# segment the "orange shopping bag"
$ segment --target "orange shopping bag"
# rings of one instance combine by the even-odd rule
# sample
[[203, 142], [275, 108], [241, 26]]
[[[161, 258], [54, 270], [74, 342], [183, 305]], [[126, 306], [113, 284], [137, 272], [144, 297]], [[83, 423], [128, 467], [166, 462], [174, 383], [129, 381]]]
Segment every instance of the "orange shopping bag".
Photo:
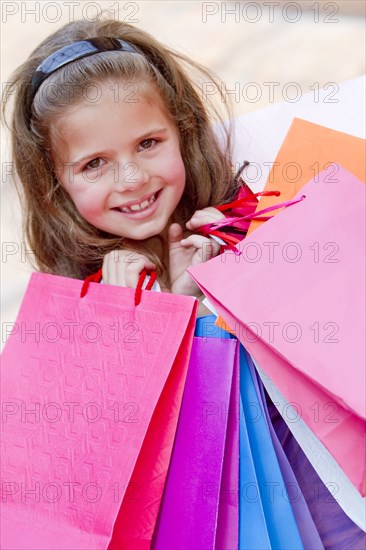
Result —
[[[280, 149], [266, 183], [265, 190], [280, 190], [281, 196], [266, 196], [261, 198], [256, 210], [261, 210], [270, 206], [287, 201], [293, 198], [302, 187], [325, 169], [329, 181], [335, 180], [338, 169], [336, 165], [341, 165], [363, 182], [366, 182], [365, 140], [357, 137], [330, 129], [301, 119], [295, 118]], [[248, 235], [255, 229], [265, 222], [258, 220], [253, 220], [248, 231]]]
[[[290, 200], [298, 193], [302, 187], [324, 170], [326, 170], [328, 181], [336, 180], [340, 164], [364, 183], [366, 179], [366, 163], [365, 140], [351, 135], [324, 127], [305, 120], [294, 118], [292, 124], [280, 149], [268, 178], [264, 191], [271, 191], [276, 190], [280, 191], [280, 196], [264, 196], [260, 198], [256, 211]], [[265, 222], [260, 220], [253, 220], [250, 225], [247, 236]], [[230, 328], [219, 315], [216, 324], [232, 333]], [[273, 211], [272, 216], [279, 211]]]

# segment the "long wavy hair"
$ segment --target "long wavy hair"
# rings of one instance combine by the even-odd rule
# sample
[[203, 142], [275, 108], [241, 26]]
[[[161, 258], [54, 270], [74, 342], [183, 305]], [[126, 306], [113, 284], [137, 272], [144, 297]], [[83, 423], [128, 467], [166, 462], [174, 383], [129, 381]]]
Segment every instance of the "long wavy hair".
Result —
[[[230, 201], [237, 191], [238, 175], [233, 173], [231, 154], [231, 107], [227, 104], [221, 91], [219, 79], [199, 64], [164, 46], [147, 33], [126, 23], [109, 19], [105, 17], [93, 22], [81, 20], [69, 23], [44, 40], [12, 75], [10, 85], [16, 90], [11, 120], [7, 125], [11, 133], [12, 154], [17, 175], [16, 182], [22, 205], [25, 236], [34, 253], [34, 266], [42, 271], [81, 279], [100, 268], [105, 254], [115, 249], [133, 249], [147, 255], [156, 263], [158, 274], [162, 275], [165, 270], [159, 257], [145, 247], [144, 241], [133, 241], [107, 233], [93, 226], [81, 217], [69, 195], [59, 183], [51, 158], [51, 135], [52, 121], [63, 114], [71, 104], [82, 100], [85, 91], [91, 82], [102, 83], [113, 78], [130, 82], [145, 83], [158, 91], [168, 113], [179, 130], [181, 153], [186, 172], [186, 184], [183, 196], [174, 215], [174, 220], [184, 225], [197, 209]], [[44, 59], [57, 50], [73, 42], [95, 37], [110, 37], [122, 39], [136, 46], [141, 54], [114, 51], [98, 53], [75, 61], [54, 72], [41, 85], [33, 101], [31, 95], [31, 82], [36, 69]], [[7, 113], [9, 102], [5, 96], [3, 103], [3, 115]], [[203, 91], [209, 84], [211, 93], [206, 96]]]

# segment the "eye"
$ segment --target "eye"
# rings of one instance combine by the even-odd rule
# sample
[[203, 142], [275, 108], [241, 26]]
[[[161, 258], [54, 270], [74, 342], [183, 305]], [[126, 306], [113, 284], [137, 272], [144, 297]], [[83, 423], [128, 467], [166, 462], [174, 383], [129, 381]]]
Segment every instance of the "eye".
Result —
[[93, 159], [86, 164], [83, 169], [84, 170], [86, 170], [91, 169], [91, 170], [100, 168], [101, 166], [102, 159], [98, 157], [98, 158]]
[[139, 148], [143, 150], [148, 150], [152, 148], [157, 142], [157, 140], [156, 139], [148, 138], [150, 139], [146, 139], [141, 142], [140, 143], [138, 147]]

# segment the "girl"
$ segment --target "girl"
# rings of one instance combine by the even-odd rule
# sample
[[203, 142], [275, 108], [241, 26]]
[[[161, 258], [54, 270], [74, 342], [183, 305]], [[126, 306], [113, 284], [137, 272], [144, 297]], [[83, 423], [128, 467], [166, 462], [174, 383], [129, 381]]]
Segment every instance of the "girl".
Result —
[[[15, 73], [11, 82], [17, 91], [11, 128], [13, 153], [17, 172], [23, 188], [26, 235], [34, 252], [38, 269], [70, 277], [83, 278], [103, 266], [103, 279], [106, 283], [134, 287], [143, 268], [156, 269], [162, 289], [169, 292], [200, 296], [200, 291], [186, 272], [187, 267], [207, 260], [219, 252], [219, 245], [213, 240], [195, 233], [198, 227], [225, 217], [211, 205], [228, 202], [237, 194], [240, 178], [232, 173], [230, 126], [225, 127], [219, 111], [202, 96], [197, 76], [211, 82], [220, 94], [217, 80], [198, 64], [166, 48], [146, 33], [126, 23], [110, 20], [100, 20], [95, 22], [78, 21], [67, 24], [45, 40]], [[213, 119], [220, 123], [222, 130], [221, 143], [212, 128]]]
[[[69, 277], [84, 278], [103, 266], [103, 278], [106, 283], [134, 287], [143, 268], [156, 269], [162, 289], [169, 292], [200, 296], [199, 290], [185, 271], [188, 266], [205, 261], [220, 251], [217, 243], [196, 233], [199, 227], [225, 217], [214, 205], [230, 202], [237, 194], [242, 181], [232, 173], [230, 125], [225, 126], [219, 113], [200, 92], [199, 79], [210, 82], [223, 101], [217, 80], [205, 69], [182, 55], [172, 52], [144, 32], [122, 22], [100, 20], [95, 22], [77, 21], [66, 25], [44, 41], [15, 73], [11, 82], [17, 91], [11, 125], [13, 154], [22, 190], [26, 233], [40, 270]], [[288, 454], [293, 456], [299, 475], [307, 468], [301, 490], [306, 491], [322, 540], [335, 538], [328, 524], [322, 527], [323, 515], [330, 522], [342, 524], [342, 531], [359, 543], [363, 535], [333, 502], [332, 513], [325, 514], [321, 504], [311, 502], [312, 480], [319, 480], [285, 425], [276, 427]], [[219, 122], [222, 130], [221, 141], [212, 128], [212, 121]], [[339, 549], [338, 540], [325, 546]], [[324, 486], [324, 498], [330, 497]], [[200, 313], [205, 313], [201, 304]]]

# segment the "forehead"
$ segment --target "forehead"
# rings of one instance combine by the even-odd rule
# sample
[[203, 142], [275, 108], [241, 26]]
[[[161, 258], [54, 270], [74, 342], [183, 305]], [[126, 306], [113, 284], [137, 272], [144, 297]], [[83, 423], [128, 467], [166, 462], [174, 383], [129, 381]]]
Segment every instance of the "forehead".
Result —
[[67, 109], [53, 120], [50, 127], [51, 154], [55, 163], [63, 163], [93, 151], [123, 147], [133, 147], [136, 141], [145, 134], [162, 128], [167, 129], [170, 134], [179, 134], [175, 123], [165, 107], [159, 93], [153, 86], [120, 80], [112, 80], [104, 82], [96, 87], [97, 93], [94, 98], [90, 95]]
[[146, 123], [153, 118], [159, 118], [174, 126], [174, 122], [163, 101], [158, 90], [154, 85], [143, 82], [120, 80], [116, 78], [97, 83], [92, 83], [83, 95], [83, 99], [68, 107], [52, 119], [50, 126], [50, 133], [52, 143], [61, 138], [68, 132], [74, 132], [82, 126], [90, 126], [97, 120], [105, 125], [117, 123], [117, 121], [123, 121], [130, 126], [137, 127]]

